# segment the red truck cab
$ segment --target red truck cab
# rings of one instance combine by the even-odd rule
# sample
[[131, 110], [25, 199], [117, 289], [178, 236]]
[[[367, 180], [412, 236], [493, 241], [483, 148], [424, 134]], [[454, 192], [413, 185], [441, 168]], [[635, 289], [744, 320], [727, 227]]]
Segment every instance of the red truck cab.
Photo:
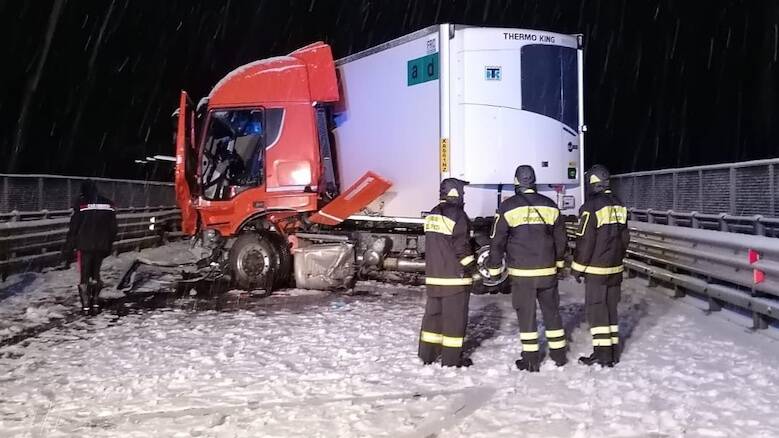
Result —
[[320, 42], [307, 46], [288, 55], [261, 60], [237, 68], [216, 84], [205, 102], [205, 111], [196, 119], [186, 92], [181, 93], [176, 142], [177, 155], [176, 174], [177, 201], [182, 211], [184, 233], [196, 233], [199, 212], [200, 227], [218, 231], [223, 236], [232, 236], [257, 215], [294, 215], [317, 210], [322, 172], [316, 112], [318, 105], [339, 101], [339, 94], [332, 54], [329, 46]]

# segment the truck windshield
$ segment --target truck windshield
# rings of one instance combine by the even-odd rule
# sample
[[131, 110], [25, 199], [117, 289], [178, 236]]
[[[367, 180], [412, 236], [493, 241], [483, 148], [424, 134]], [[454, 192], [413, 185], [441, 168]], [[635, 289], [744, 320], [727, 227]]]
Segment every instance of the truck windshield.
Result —
[[204, 142], [201, 163], [200, 183], [203, 196], [210, 200], [228, 199], [246, 189], [261, 184], [263, 177], [263, 153], [265, 140], [264, 109], [242, 109], [240, 110], [219, 110], [211, 112]]
[[577, 50], [573, 48], [541, 44], [532, 44], [521, 47], [521, 87], [522, 109], [549, 117], [559, 121], [577, 133], [579, 129], [578, 102], [578, 77]]

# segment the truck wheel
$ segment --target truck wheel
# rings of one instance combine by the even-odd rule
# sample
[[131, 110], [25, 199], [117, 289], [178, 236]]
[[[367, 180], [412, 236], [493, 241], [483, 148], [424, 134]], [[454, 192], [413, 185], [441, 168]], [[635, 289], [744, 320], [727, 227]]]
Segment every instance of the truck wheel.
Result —
[[293, 263], [293, 259], [288, 242], [286, 240], [282, 235], [275, 233], [263, 233], [262, 237], [267, 238], [273, 245], [275, 250], [279, 257], [279, 267], [275, 274], [274, 283], [274, 288], [279, 289], [289, 286], [292, 275]]
[[477, 267], [480, 274], [484, 280], [475, 287], [474, 293], [479, 294], [494, 293], [510, 293], [510, 282], [506, 280], [508, 276], [508, 272], [505, 269], [505, 261], [504, 264], [504, 269], [497, 280], [486, 280], [488, 277], [488, 270], [486, 264], [487, 259], [489, 255], [489, 246], [487, 245], [482, 246], [476, 251]]
[[[237, 238], [229, 253], [229, 261], [234, 281], [239, 288], [249, 291], [260, 290], [265, 290], [264, 297], [272, 293], [273, 285], [269, 284], [271, 275], [275, 276], [279, 269], [279, 256], [271, 240], [265, 236], [253, 233], [244, 233]], [[275, 284], [275, 277], [272, 282]]]

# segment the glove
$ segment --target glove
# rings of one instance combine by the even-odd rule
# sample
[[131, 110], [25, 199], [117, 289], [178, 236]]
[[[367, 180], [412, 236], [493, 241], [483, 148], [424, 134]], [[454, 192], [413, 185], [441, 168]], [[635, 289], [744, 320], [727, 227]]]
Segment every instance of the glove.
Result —
[[582, 283], [583, 277], [584, 279], [584, 274], [578, 271], [575, 272], [574, 277], [577, 283]]

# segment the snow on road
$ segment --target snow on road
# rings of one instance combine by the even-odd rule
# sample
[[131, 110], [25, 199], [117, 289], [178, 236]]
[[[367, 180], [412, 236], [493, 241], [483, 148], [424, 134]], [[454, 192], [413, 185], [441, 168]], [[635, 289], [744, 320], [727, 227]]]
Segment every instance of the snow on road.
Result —
[[466, 370], [422, 366], [416, 358], [416, 340], [424, 302], [420, 289], [384, 288], [375, 296], [345, 297], [323, 293], [296, 304], [275, 306], [249, 304], [233, 311], [198, 311], [185, 305], [139, 311], [120, 317], [106, 313], [91, 319], [79, 319], [51, 329], [21, 343], [0, 348], [0, 436], [193, 437], [335, 437], [380, 436], [403, 437], [650, 437], [779, 437], [779, 418], [773, 413], [779, 404], [778, 344], [772, 339], [643, 288], [643, 281], [628, 280], [623, 298], [621, 331], [628, 336], [623, 361], [614, 369], [586, 368], [574, 360], [591, 349], [583, 312], [581, 287], [570, 280], [562, 283], [564, 321], [572, 340], [571, 363], [560, 370], [547, 361], [536, 375], [517, 371], [513, 364], [520, 352], [516, 319], [508, 296], [473, 296], [467, 349], [476, 365]]
[[[76, 286], [79, 280], [76, 265], [74, 262], [69, 269], [65, 270], [47, 268], [41, 273], [30, 272], [13, 275], [0, 284], [0, 343], [31, 329], [65, 318], [79, 303]], [[131, 252], [105, 258], [101, 275], [107, 286], [112, 286], [116, 284], [126, 269], [138, 256], [174, 262], [179, 262], [191, 259], [193, 255], [187, 250], [191, 247], [188, 242], [181, 241], [161, 247], [146, 249], [139, 253]], [[101, 294], [101, 297], [117, 296], [116, 292], [107, 287]]]

